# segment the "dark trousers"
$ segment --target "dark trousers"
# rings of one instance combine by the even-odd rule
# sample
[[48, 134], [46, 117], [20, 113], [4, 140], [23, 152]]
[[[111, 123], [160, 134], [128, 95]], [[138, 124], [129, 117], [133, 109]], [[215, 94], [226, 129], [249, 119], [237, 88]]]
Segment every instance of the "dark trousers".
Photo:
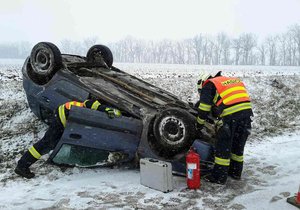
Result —
[[[57, 111], [56, 111], [49, 127], [42, 139], [41, 139], [33, 145], [34, 148], [41, 156], [48, 153], [49, 152], [54, 149], [61, 137], [64, 131], [64, 127], [60, 121]], [[34, 163], [37, 159], [28, 151], [25, 152], [25, 153], [18, 162], [19, 166], [24, 168], [28, 167]]]
[[215, 163], [213, 171], [213, 175], [216, 180], [220, 182], [226, 182], [228, 174], [236, 177], [240, 177], [242, 173], [243, 167], [243, 160], [233, 160], [232, 155], [242, 157], [244, 152], [245, 143], [250, 133], [251, 127], [251, 118], [245, 118], [238, 120], [232, 120], [224, 121], [222, 127], [218, 129], [217, 136], [217, 141], [215, 147], [215, 157], [221, 159], [230, 160], [230, 164], [217, 164]]

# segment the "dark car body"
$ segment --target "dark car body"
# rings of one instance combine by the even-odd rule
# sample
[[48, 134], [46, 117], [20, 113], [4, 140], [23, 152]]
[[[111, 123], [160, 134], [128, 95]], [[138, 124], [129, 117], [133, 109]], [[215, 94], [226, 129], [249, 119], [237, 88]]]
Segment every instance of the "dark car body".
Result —
[[[29, 106], [36, 116], [47, 123], [53, 116], [53, 112], [60, 105], [70, 101], [83, 101], [93, 98], [99, 99], [105, 105], [120, 109], [123, 114], [121, 118], [110, 119], [105, 113], [89, 109], [74, 107], [70, 110], [69, 118], [62, 137], [50, 156], [49, 161], [58, 164], [89, 166], [123, 163], [145, 157], [155, 158], [172, 162], [174, 172], [185, 173], [185, 154], [192, 145], [196, 148], [201, 157], [203, 162], [211, 162], [213, 150], [212, 145], [195, 139], [195, 128], [197, 111], [189, 104], [182, 101], [176, 96], [160, 88], [150, 84], [111, 65], [102, 62], [89, 61], [89, 56], [85, 57], [76, 55], [60, 54], [52, 43], [39, 43], [37, 46], [43, 50], [32, 50], [31, 54], [26, 60], [22, 69], [23, 79], [23, 86], [27, 96]], [[44, 67], [49, 59], [49, 66], [53, 66], [56, 61], [53, 57], [51, 49], [55, 49], [54, 53], [60, 63], [55, 68], [55, 72], [45, 75], [37, 75], [33, 73], [35, 65]], [[49, 49], [45, 47], [51, 46], [50, 53], [42, 54]], [[34, 59], [41, 59], [37, 63], [33, 62]], [[47, 72], [49, 67], [46, 66]]]

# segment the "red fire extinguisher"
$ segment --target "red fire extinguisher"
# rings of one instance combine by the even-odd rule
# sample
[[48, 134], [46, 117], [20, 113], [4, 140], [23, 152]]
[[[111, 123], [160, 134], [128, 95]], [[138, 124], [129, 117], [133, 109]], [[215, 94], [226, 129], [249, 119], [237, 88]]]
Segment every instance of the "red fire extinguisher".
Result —
[[186, 156], [186, 170], [187, 168], [186, 175], [187, 185], [189, 189], [199, 189], [200, 187], [200, 157], [198, 153], [196, 153], [194, 148], [192, 147], [191, 147]]

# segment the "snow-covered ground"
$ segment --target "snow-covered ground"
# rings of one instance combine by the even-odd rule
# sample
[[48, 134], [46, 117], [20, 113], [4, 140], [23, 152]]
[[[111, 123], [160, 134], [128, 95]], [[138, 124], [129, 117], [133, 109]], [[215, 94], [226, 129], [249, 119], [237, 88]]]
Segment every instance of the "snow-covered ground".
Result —
[[200, 190], [186, 190], [185, 177], [174, 176], [174, 190], [169, 193], [162, 193], [140, 185], [140, 175], [138, 170], [126, 167], [109, 169], [105, 168], [84, 169], [80, 168], [61, 168], [45, 163], [46, 157], [36, 163], [32, 168], [37, 177], [31, 180], [22, 179], [13, 173], [16, 162], [20, 157], [20, 153], [25, 150], [40, 138], [44, 133], [47, 127], [34, 116], [28, 107], [22, 85], [21, 68], [23, 61], [0, 60], [0, 197], [0, 209], [149, 209], [259, 209], [292, 210], [297, 208], [287, 203], [286, 198], [294, 195], [297, 191], [300, 184], [300, 129], [300, 67], [224, 66], [199, 66], [148, 64], [115, 64], [115, 66], [176, 94], [183, 100], [193, 102], [197, 101], [196, 84], [200, 71], [214, 71], [223, 70], [224, 74], [240, 76], [244, 80], [252, 98], [255, 114], [252, 133], [245, 148], [245, 167], [241, 182], [229, 179], [225, 186], [216, 185], [202, 181]]

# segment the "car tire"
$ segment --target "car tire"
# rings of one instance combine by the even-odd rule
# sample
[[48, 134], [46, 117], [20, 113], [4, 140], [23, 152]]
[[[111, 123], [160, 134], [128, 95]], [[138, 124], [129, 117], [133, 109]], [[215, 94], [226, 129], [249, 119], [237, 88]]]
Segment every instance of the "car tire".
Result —
[[181, 151], [189, 149], [189, 147], [194, 139], [195, 131], [195, 118], [188, 112], [184, 110], [176, 108], [170, 108], [163, 111], [158, 115], [154, 121], [153, 127], [153, 131], [155, 138], [154, 144], [157, 149], [161, 156], [161, 154], [165, 157], [170, 157], [176, 154]]
[[112, 67], [113, 61], [113, 55], [111, 51], [107, 46], [101, 45], [93, 45], [88, 51], [86, 57], [88, 62], [95, 62], [95, 55], [99, 53], [102, 57], [104, 61], [109, 68]]
[[48, 42], [41, 42], [37, 44], [33, 47], [33, 48], [30, 55], [30, 60], [31, 68], [27, 68], [27, 72], [29, 77], [36, 83], [40, 85], [45, 85], [43, 84], [49, 83], [48, 82], [62, 65], [62, 58], [61, 53], [57, 46], [52, 43]]

